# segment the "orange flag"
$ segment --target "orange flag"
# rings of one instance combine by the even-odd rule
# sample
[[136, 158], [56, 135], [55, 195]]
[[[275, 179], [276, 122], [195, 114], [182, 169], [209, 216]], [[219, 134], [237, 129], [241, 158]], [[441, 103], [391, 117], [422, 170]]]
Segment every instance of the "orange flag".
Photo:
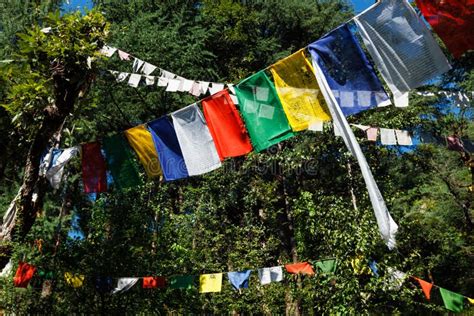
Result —
[[285, 265], [285, 269], [286, 269], [288, 273], [293, 274], [304, 274], [313, 275], [315, 274], [313, 269], [311, 265], [307, 262], [303, 262], [301, 263], [297, 263]]
[[433, 284], [418, 278], [415, 278], [419, 283], [423, 291], [423, 292], [428, 300], [430, 300], [431, 288], [432, 290]]

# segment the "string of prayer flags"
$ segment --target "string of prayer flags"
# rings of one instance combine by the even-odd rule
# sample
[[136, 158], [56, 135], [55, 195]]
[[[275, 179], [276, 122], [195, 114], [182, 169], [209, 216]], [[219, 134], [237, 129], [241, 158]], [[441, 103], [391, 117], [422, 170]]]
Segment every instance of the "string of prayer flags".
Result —
[[200, 283], [199, 292], [202, 293], [221, 292], [222, 286], [222, 280], [223, 274], [221, 273], [215, 273], [213, 274], [204, 274], [200, 275], [200, 279], [199, 277]]
[[172, 289], [192, 289], [194, 286], [195, 275], [181, 275], [179, 276], [173, 276], [169, 278], [169, 282], [171, 290]]
[[320, 71], [325, 77], [329, 87], [344, 115], [347, 116], [355, 114], [377, 106], [386, 106], [391, 104], [390, 100], [367, 58], [354, 36], [351, 32], [347, 24], [343, 24], [320, 39], [309, 45], [309, 50], [313, 59], [313, 64], [318, 64]]
[[320, 122], [330, 120], [330, 117], [324, 104], [324, 100], [319, 92], [319, 88], [311, 64], [305, 56], [304, 50], [301, 50], [278, 62], [271, 66], [270, 70], [273, 76], [277, 93], [290, 125], [294, 131], [299, 131], [307, 129], [316, 121]]
[[283, 279], [283, 270], [281, 266], [277, 266], [273, 267], [269, 267], [258, 269], [258, 275], [261, 285], [264, 285], [269, 284], [272, 282], [281, 282]]
[[14, 286], [17, 287], [22, 288], [26, 288], [30, 282], [34, 275], [36, 271], [37, 270], [35, 266], [29, 264], [24, 262], [19, 262], [19, 265], [14, 277], [13, 282], [14, 280]]
[[214, 142], [202, 113], [196, 104], [192, 104], [171, 114], [175, 130], [187, 169], [189, 175], [192, 176], [206, 173], [221, 167], [221, 162]]
[[381, 143], [384, 145], [397, 145], [395, 130], [392, 129], [380, 128]]
[[439, 287], [439, 290], [446, 309], [447, 309], [454, 312], [459, 312], [463, 311], [464, 307], [464, 296], [461, 295], [457, 293], [447, 290], [443, 288]]
[[112, 176], [114, 184], [119, 190], [136, 186], [141, 184], [141, 180], [138, 173], [138, 168], [133, 158], [133, 154], [122, 134], [116, 134], [114, 135], [103, 139], [103, 145], [107, 162], [107, 166]]
[[430, 300], [431, 296], [431, 292], [433, 285], [433, 284], [424, 280], [417, 278], [415, 278], [418, 282], [420, 285], [425, 296], [427, 300]]
[[474, 33], [471, 31], [474, 30], [474, 11], [472, 8], [472, 0], [469, 8], [469, 2], [464, 0], [437, 1], [429, 0], [416, 0], [417, 6], [426, 20], [443, 41], [450, 52], [457, 58], [461, 57], [463, 53], [470, 50], [474, 50]]
[[264, 71], [259, 72], [244, 80], [235, 87], [236, 94], [239, 100], [239, 108], [247, 127], [253, 146], [257, 152], [263, 151], [269, 147], [289, 138], [295, 134], [293, 134], [274, 87]]
[[84, 193], [97, 193], [106, 192], [107, 190], [106, 163], [101, 151], [101, 145], [97, 141], [92, 143], [82, 144], [81, 152], [82, 154], [82, 176], [84, 188]]
[[396, 106], [405, 106], [408, 99], [407, 94], [411, 89], [415, 89], [430, 80], [448, 71], [451, 67], [432, 35], [411, 6], [406, 0], [387, 0], [378, 3], [370, 9], [355, 17], [355, 21], [365, 44], [371, 56], [393, 94]]
[[138, 282], [139, 278], [134, 277], [136, 278], [126, 277], [128, 278], [119, 278], [117, 284], [117, 286], [112, 290], [112, 294], [115, 294], [125, 292], [129, 290]]
[[103, 293], [108, 293], [112, 291], [113, 287], [112, 283], [113, 281], [111, 277], [106, 277], [98, 276], [100, 277], [96, 277], [96, 279], [95, 286], [97, 291]]
[[144, 125], [140, 125], [124, 131], [130, 145], [135, 151], [147, 174], [149, 178], [158, 177], [162, 175], [162, 174], [158, 157], [153, 140], [152, 135]]
[[143, 280], [143, 288], [151, 289], [152, 288], [165, 288], [166, 284], [166, 278], [164, 277], [158, 276], [160, 277], [144, 277]]
[[164, 116], [149, 123], [147, 125], [153, 138], [156, 151], [158, 154], [162, 172], [166, 181], [170, 181], [188, 177], [189, 176], [176, 133], [168, 117]]
[[333, 273], [336, 271], [337, 265], [337, 260], [335, 259], [328, 259], [326, 260], [317, 261], [315, 264], [315, 265], [321, 272], [326, 273]]
[[357, 140], [341, 108], [338, 104], [335, 96], [318, 63], [318, 54], [313, 54], [313, 64], [317, 81], [325, 99], [335, 126], [342, 132], [342, 136], [347, 148], [356, 158], [359, 164], [368, 192], [377, 222], [380, 234], [385, 242], [389, 249], [393, 249], [396, 245], [395, 236], [399, 227], [392, 218], [387, 208], [382, 195], [376, 183], [369, 166]]
[[241, 156], [247, 154], [252, 150], [252, 146], [244, 124], [227, 90], [223, 90], [202, 101], [203, 112], [218, 153], [221, 160], [225, 158]]
[[80, 274], [74, 274], [70, 272], [65, 272], [64, 274], [64, 278], [67, 284], [72, 287], [74, 288], [78, 288], [82, 287], [85, 279], [85, 276]]
[[314, 275], [314, 271], [311, 265], [307, 262], [302, 262], [300, 263], [289, 264], [285, 265], [285, 267], [286, 271], [291, 274], [297, 274]]
[[230, 283], [236, 291], [237, 290], [245, 288], [248, 288], [249, 284], [249, 280], [252, 270], [245, 270], [247, 271], [233, 272], [228, 272], [227, 275]]

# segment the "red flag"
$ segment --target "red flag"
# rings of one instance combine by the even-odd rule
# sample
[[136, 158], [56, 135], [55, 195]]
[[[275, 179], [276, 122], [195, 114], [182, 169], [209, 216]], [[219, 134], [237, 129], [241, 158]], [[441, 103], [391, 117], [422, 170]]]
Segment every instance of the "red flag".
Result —
[[203, 112], [221, 160], [228, 157], [235, 157], [244, 155], [248, 153], [253, 149], [245, 126], [227, 90], [224, 90], [202, 101]]
[[93, 193], [106, 192], [107, 190], [106, 168], [106, 164], [103, 156], [101, 152], [101, 145], [97, 142], [82, 144], [82, 175], [85, 193]]
[[459, 58], [463, 53], [469, 50], [474, 50], [474, 0], [416, 0], [416, 4], [430, 25], [443, 41], [448, 49], [455, 58]]
[[165, 277], [144, 277], [143, 280], [143, 288], [165, 288], [166, 284], [166, 280]]
[[285, 269], [286, 269], [288, 273], [293, 274], [303, 274], [314, 275], [314, 271], [311, 265], [307, 262], [303, 262], [301, 263], [297, 263], [285, 265]]
[[32, 265], [22, 262], [20, 262], [14, 278], [14, 283], [15, 287], [26, 288], [34, 275], [36, 271], [36, 267]]
[[429, 301], [430, 299], [431, 290], [433, 286], [433, 284], [418, 278], [415, 278], [419, 283], [425, 296]]

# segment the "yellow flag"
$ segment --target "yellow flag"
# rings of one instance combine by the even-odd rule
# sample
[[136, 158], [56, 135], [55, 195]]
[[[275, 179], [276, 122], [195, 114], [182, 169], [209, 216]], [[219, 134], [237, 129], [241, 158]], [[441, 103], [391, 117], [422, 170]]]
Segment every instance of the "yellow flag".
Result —
[[156, 177], [161, 175], [161, 169], [157, 154], [151, 133], [148, 131], [144, 125], [140, 125], [133, 128], [126, 130], [125, 134], [131, 146], [137, 154], [141, 162], [144, 167], [146, 172], [149, 177]]
[[206, 274], [200, 275], [200, 290], [199, 288], [200, 293], [219, 292], [221, 291], [222, 285], [222, 273], [217, 273], [213, 274]]
[[273, 76], [277, 92], [290, 125], [294, 131], [300, 131], [306, 129], [312, 125], [322, 121], [326, 121], [330, 120], [330, 116], [321, 93], [315, 77], [313, 67], [304, 54], [304, 50], [301, 50], [274, 64], [270, 70]]
[[473, 305], [474, 305], [474, 299], [470, 298], [468, 298], [469, 303]]
[[84, 278], [85, 278], [84, 275], [77, 275], [73, 274], [70, 272], [65, 272], [64, 277], [68, 285], [74, 288], [78, 288], [83, 286]]

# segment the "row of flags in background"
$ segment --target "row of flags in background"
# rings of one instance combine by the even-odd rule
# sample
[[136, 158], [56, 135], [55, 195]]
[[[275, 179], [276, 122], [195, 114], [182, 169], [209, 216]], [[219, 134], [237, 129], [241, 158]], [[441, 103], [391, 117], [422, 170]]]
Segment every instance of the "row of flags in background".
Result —
[[[224, 159], [248, 154], [252, 150], [259, 152], [293, 136], [301, 130], [322, 130], [323, 123], [332, 119], [334, 128], [343, 139], [347, 147], [359, 162], [382, 237], [390, 249], [396, 246], [395, 237], [398, 227], [390, 215], [357, 140], [345, 117], [376, 107], [389, 106], [392, 102], [354, 33], [358, 31], [365, 45], [392, 94], [395, 106], [404, 107], [408, 105], [408, 92], [418, 87], [449, 70], [450, 65], [430, 32], [407, 1], [385, 0], [374, 5], [354, 18], [357, 28], [346, 22], [310, 45], [245, 79], [238, 84], [212, 94], [204, 99], [170, 114], [99, 141], [81, 145], [83, 185], [86, 193], [106, 192], [108, 185], [108, 170], [113, 180], [113, 185], [120, 189], [139, 184], [138, 170], [131, 149], [135, 151], [149, 177], [163, 177], [168, 181], [204, 174], [220, 167]], [[382, 142], [389, 144], [411, 143], [407, 132], [381, 129]], [[150, 75], [157, 67], [136, 58], [133, 64], [134, 71], [140, 70], [146, 75]], [[106, 47], [106, 54], [112, 56], [118, 49]], [[118, 50], [119, 56], [126, 60], [130, 55]], [[165, 71], [161, 69], [162, 77], [171, 77]], [[184, 86], [184, 81], [180, 79], [179, 87]], [[370, 129], [372, 140], [374, 136], [374, 130]], [[224, 87], [218, 83], [218, 90]]]
[[[168, 277], [158, 276], [113, 278], [109, 277], [96, 277], [92, 280], [97, 291], [104, 293], [117, 294], [127, 292], [141, 281], [142, 289], [175, 289], [188, 290], [197, 288], [201, 294], [222, 292], [223, 280], [225, 274], [233, 289], [240, 292], [244, 289], [249, 288], [251, 274], [256, 270], [250, 270], [194, 275], [176, 275]], [[335, 257], [311, 262], [303, 262], [256, 269], [259, 282], [261, 286], [284, 281], [284, 270], [287, 274], [294, 275], [312, 276], [319, 274], [333, 277], [336, 272], [338, 261]], [[53, 282], [55, 277], [53, 272], [39, 270], [34, 266], [24, 262], [20, 262], [14, 277], [13, 282], [15, 287], [25, 288], [32, 282], [32, 286], [42, 288], [42, 298], [52, 294]], [[431, 300], [432, 289], [437, 287], [446, 309], [455, 312], [462, 312], [466, 301], [474, 305], [474, 299], [459, 294], [440, 287], [417, 277], [411, 276], [410, 278], [418, 282], [427, 300]], [[408, 277], [404, 272], [388, 267], [385, 273], [385, 289], [392, 291], [399, 290]], [[360, 257], [351, 259], [351, 265], [356, 275], [370, 274], [380, 278], [378, 264], [371, 259], [367, 268]], [[76, 289], [83, 287], [86, 280], [85, 275], [66, 272], [63, 279], [67, 285]], [[7, 267], [8, 271], [3, 270], [0, 277], [8, 277], [12, 270], [11, 261]]]

